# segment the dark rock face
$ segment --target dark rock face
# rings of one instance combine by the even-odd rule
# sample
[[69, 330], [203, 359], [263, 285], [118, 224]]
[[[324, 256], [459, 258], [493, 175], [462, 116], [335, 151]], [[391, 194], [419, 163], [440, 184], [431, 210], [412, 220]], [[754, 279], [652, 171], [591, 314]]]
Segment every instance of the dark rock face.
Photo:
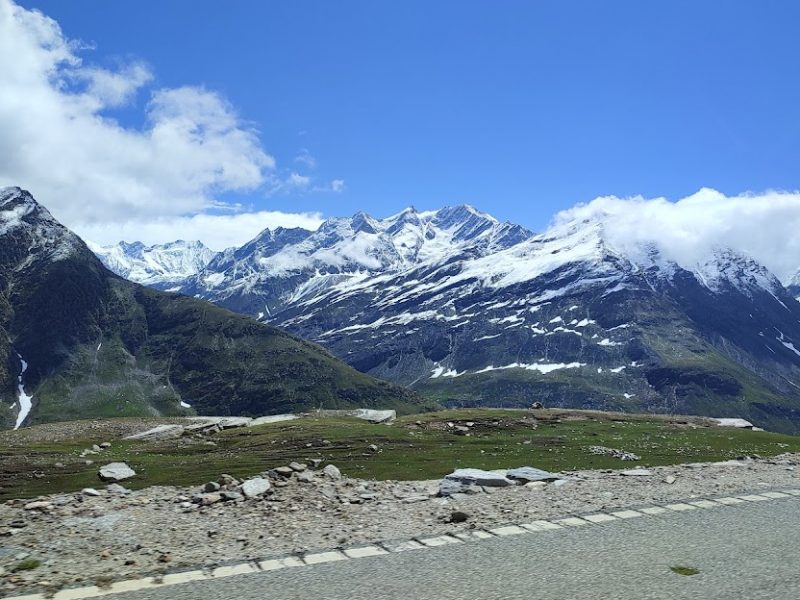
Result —
[[621, 249], [607, 239], [602, 221], [563, 222], [539, 236], [464, 206], [423, 213], [410, 209], [382, 221], [360, 213], [351, 219], [331, 219], [316, 232], [268, 230], [243, 248], [223, 254], [183, 284], [182, 292], [264, 320], [319, 343], [360, 371], [409, 386], [444, 405], [526, 407], [536, 400], [547, 405], [744, 417], [760, 425], [790, 431], [800, 431], [800, 306], [772, 275], [751, 259], [730, 250], [718, 250], [699, 263], [684, 267], [665, 258], [655, 245]]
[[61, 225], [26, 192], [17, 188], [0, 189], [0, 425], [12, 425], [18, 411], [16, 383], [22, 367], [18, 355], [29, 364], [23, 378], [27, 393], [33, 396], [33, 409], [25, 423], [99, 416], [163, 415], [187, 413], [186, 403], [202, 414], [259, 415], [317, 408], [392, 407], [408, 410], [420, 403], [418, 397], [403, 388], [368, 377], [345, 365], [314, 344], [296, 338], [269, 325], [232, 313], [201, 300], [156, 291], [124, 280], [108, 271], [79, 238]]

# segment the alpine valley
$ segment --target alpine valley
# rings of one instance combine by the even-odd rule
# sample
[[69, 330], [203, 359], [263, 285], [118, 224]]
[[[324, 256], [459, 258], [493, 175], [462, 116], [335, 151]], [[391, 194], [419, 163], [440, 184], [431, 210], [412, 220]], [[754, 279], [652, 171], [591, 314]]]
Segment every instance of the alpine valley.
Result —
[[[0, 189], [0, 426], [9, 427], [90, 417], [194, 414], [259, 415], [317, 408], [390, 407], [406, 411], [420, 409], [421, 398], [406, 389], [357, 372], [316, 345], [297, 338], [271, 326], [193, 298], [157, 291], [126, 280], [107, 270], [80, 238], [56, 221], [29, 193], [17, 188]], [[189, 268], [180, 259], [167, 263], [178, 268]], [[184, 247], [203, 252], [192, 244]]]
[[[321, 345], [362, 372], [409, 387], [441, 405], [525, 407], [538, 400], [548, 406], [744, 417], [765, 428], [800, 432], [800, 304], [764, 266], [730, 248], [718, 248], [698, 263], [680, 264], [667, 258], [656, 244], [614, 244], [602, 218], [558, 223], [539, 235], [511, 223], [503, 223], [466, 205], [425, 212], [409, 209], [381, 221], [361, 212], [350, 218], [330, 218], [316, 231], [285, 229], [266, 230], [241, 248], [228, 249], [211, 257], [203, 246], [184, 242], [146, 249], [134, 244], [97, 250], [108, 267], [144, 283], [169, 281], [168, 287], [279, 327]], [[141, 268], [143, 254], [159, 267]], [[162, 271], [166, 264], [182, 265], [173, 274]], [[169, 255], [169, 261], [152, 257]]]

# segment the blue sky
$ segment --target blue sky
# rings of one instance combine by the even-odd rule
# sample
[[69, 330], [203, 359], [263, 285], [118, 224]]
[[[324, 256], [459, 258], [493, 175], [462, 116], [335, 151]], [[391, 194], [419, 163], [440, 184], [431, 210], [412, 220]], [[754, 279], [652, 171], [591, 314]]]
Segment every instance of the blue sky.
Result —
[[[380, 217], [412, 204], [422, 209], [463, 202], [539, 230], [558, 210], [604, 195], [682, 198], [705, 186], [733, 195], [748, 191], [800, 188], [800, 78], [798, 74], [800, 4], [792, 2], [686, 2], [380, 1], [210, 2], [201, 0], [160, 2], [21, 1], [22, 7], [39, 9], [59, 23], [65, 36], [91, 43], [95, 49], [80, 52], [83, 61], [110, 69], [131, 61], [145, 61], [155, 78], [125, 105], [105, 111], [128, 127], [144, 126], [144, 108], [154, 87], [202, 86], [224, 96], [242, 120], [257, 129], [263, 150], [274, 158], [280, 178], [292, 172], [313, 178], [314, 186], [269, 193], [264, 186], [246, 190], [219, 190], [218, 196], [258, 210], [313, 211], [329, 215], [351, 214], [361, 208]], [[336, 194], [329, 189], [333, 180], [344, 180], [344, 189]], [[316, 167], [295, 158], [304, 153], [312, 157]]]

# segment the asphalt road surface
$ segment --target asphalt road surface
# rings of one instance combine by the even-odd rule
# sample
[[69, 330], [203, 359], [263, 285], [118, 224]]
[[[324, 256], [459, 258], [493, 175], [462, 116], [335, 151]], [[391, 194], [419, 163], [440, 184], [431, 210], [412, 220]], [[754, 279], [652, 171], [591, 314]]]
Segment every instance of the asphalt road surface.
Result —
[[[356, 559], [195, 582], [110, 596], [116, 600], [191, 600], [204, 599], [269, 600], [328, 599], [346, 600], [545, 599], [743, 599], [800, 600], [800, 496], [791, 498], [663, 514], [512, 536]], [[670, 570], [679, 566], [694, 568], [700, 572], [689, 577]]]

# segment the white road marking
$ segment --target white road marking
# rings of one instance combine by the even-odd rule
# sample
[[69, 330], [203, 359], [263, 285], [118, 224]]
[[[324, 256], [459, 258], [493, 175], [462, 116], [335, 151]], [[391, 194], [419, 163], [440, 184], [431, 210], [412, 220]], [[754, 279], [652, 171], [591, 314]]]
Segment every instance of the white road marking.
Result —
[[684, 503], [677, 503], [675, 504], [669, 504], [664, 507], [670, 510], [679, 512], [681, 511], [696, 510], [697, 507]]
[[722, 505], [715, 502], [708, 500], [699, 500], [695, 501], [691, 501], [688, 503], [699, 508], [714, 508], [719, 507]]
[[357, 548], [345, 549], [344, 554], [351, 558], [359, 558], [389, 554], [386, 550], [377, 546], [366, 546]]
[[303, 566], [304, 563], [299, 559], [295, 557], [288, 557], [286, 558], [265, 560], [260, 562], [259, 566], [262, 570], [267, 571], [275, 570], [285, 568], [296, 567]]
[[663, 514], [669, 512], [668, 509], [658, 506], [654, 506], [650, 507], [639, 509], [639, 511], [647, 515], [656, 515]]
[[306, 565], [310, 565], [338, 561], [348, 559], [345, 555], [338, 551], [331, 551], [327, 552], [324, 552], [306, 555], [303, 559]]
[[430, 547], [435, 547], [459, 543], [463, 543], [458, 539], [451, 536], [445, 535], [429, 538], [420, 538], [419, 541], [423, 544]]
[[599, 513], [597, 514], [586, 515], [582, 517], [582, 518], [593, 523], [602, 523], [617, 520], [617, 517], [609, 514]]
[[612, 515], [621, 519], [627, 519], [645, 516], [640, 512], [632, 510], [622, 510], [624, 511], [611, 512]]
[[490, 529], [489, 532], [497, 536], [506, 536], [517, 535], [526, 533], [526, 530], [524, 528], [517, 526], [505, 526], [500, 528]]
[[530, 523], [521, 524], [521, 528], [522, 527], [530, 531], [535, 532], [550, 530], [560, 529], [564, 528], [562, 526], [556, 523], [548, 521], [542, 520], [538, 520]]
[[580, 518], [574, 517], [570, 517], [568, 518], [561, 519], [554, 521], [555, 523], [573, 527], [589, 525], [590, 523]]
[[746, 495], [740, 496], [738, 497], [749, 502], [757, 502], [769, 500], [770, 499], [766, 497], [761, 495], [751, 494], [753, 495]]

